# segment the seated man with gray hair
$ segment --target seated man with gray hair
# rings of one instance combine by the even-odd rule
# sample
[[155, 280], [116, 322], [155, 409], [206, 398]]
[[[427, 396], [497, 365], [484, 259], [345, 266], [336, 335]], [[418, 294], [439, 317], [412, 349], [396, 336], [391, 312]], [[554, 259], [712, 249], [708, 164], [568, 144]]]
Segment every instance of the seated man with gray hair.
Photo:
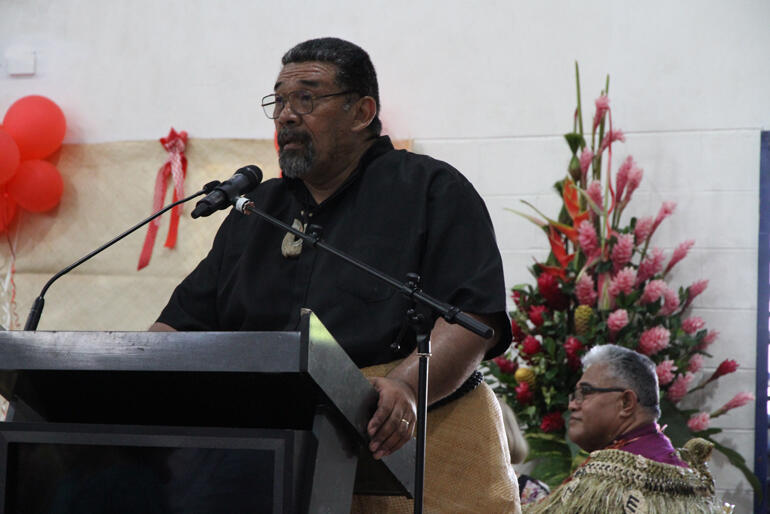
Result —
[[658, 382], [654, 363], [647, 357], [632, 350], [617, 345], [600, 345], [592, 348], [582, 359], [584, 372], [570, 397], [569, 407], [570, 415], [567, 434], [571, 441], [590, 454], [581, 466], [547, 498], [526, 508], [525, 512], [623, 512], [630, 513], [653, 512], [721, 512], [714, 500], [714, 482], [705, 465], [713, 445], [699, 438], [689, 441], [679, 455], [657, 424], [660, 415]]

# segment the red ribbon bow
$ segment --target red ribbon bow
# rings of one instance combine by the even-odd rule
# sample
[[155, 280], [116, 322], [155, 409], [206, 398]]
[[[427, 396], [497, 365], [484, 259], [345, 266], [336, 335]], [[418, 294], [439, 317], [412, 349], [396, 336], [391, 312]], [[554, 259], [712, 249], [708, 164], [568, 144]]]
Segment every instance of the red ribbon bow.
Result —
[[[184, 197], [183, 184], [187, 168], [187, 160], [184, 154], [187, 141], [187, 131], [182, 131], [178, 133], [172, 127], [167, 137], [161, 138], [160, 142], [169, 154], [168, 159], [160, 168], [157, 173], [153, 200], [152, 211], [156, 212], [162, 208], [169, 175], [173, 178], [173, 202]], [[150, 222], [142, 250], [139, 259], [137, 270], [140, 270], [149, 264], [160, 222], [160, 216]], [[176, 243], [179, 221], [182, 205], [172, 207], [168, 233], [164, 246], [168, 248], [174, 248]]]

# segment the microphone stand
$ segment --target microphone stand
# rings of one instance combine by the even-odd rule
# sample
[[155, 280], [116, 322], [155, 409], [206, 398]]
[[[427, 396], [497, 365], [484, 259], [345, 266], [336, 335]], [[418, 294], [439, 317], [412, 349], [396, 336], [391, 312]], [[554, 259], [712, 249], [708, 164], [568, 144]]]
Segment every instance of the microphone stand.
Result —
[[213, 181], [204, 185], [203, 189], [187, 197], [177, 201], [165, 207], [149, 217], [143, 220], [129, 229], [57, 273], [44, 285], [39, 295], [35, 300], [26, 321], [24, 331], [36, 331], [41, 316], [45, 301], [44, 296], [50, 286], [59, 278], [135, 231], [177, 205], [184, 203], [196, 197], [209, 193], [215, 189], [221, 183], [218, 181]]
[[414, 510], [415, 514], [421, 514], [423, 507], [424, 474], [428, 386], [428, 362], [430, 355], [430, 330], [423, 315], [418, 313], [416, 307], [418, 302], [426, 306], [450, 323], [457, 324], [486, 339], [492, 338], [494, 332], [491, 328], [473, 318], [456, 307], [438, 300], [424, 293], [419, 287], [419, 275], [409, 273], [406, 284], [340, 251], [321, 240], [322, 227], [315, 225], [309, 225], [307, 234], [256, 208], [251, 200], [240, 196], [233, 203], [237, 211], [247, 215], [253, 213], [280, 228], [287, 231], [309, 243], [315, 248], [319, 248], [366, 272], [370, 275], [388, 284], [399, 291], [409, 299], [410, 307], [407, 312], [407, 316], [417, 335], [417, 352], [419, 359], [419, 370], [417, 422], [417, 447], [416, 452]]

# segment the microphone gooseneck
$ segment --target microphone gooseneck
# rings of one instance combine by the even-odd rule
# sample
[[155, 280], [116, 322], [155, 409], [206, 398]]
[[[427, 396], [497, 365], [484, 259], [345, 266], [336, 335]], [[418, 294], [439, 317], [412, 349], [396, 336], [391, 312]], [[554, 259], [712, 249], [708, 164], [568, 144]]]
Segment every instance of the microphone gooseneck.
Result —
[[24, 330], [32, 331], [36, 330], [41, 316], [45, 301], [44, 296], [51, 285], [59, 278], [114, 244], [161, 215], [176, 206], [199, 196], [206, 194], [210, 194], [216, 187], [220, 186], [220, 181], [213, 181], [208, 183], [199, 191], [187, 197], [173, 203], [167, 206], [135, 225], [129, 229], [55, 274], [44, 286], [39, 295], [35, 300], [27, 318], [25, 325]]

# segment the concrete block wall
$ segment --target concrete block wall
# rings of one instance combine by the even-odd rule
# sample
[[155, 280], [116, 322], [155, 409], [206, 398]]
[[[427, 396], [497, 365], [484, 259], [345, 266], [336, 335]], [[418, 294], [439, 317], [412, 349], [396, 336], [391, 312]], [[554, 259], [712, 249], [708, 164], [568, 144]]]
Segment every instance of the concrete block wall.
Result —
[[[332, 34], [355, 41], [368, 50], [378, 70], [385, 128], [395, 137], [414, 139], [414, 149], [448, 161], [466, 174], [480, 190], [493, 217], [504, 256], [507, 285], [531, 280], [525, 267], [547, 251], [541, 234], [529, 223], [503, 210], [525, 199], [552, 213], [557, 203], [550, 188], [566, 167], [567, 148], [560, 135], [570, 130], [574, 101], [574, 60], [580, 61], [586, 113], [610, 72], [613, 120], [627, 135], [626, 143], [617, 147], [615, 166], [630, 153], [645, 170], [645, 178], [633, 204], [633, 212], [653, 214], [664, 199], [678, 202], [678, 209], [656, 236], [657, 244], [669, 252], [683, 239], [696, 239], [696, 246], [672, 276], [675, 284], [708, 277], [710, 288], [697, 300], [695, 312], [721, 333], [709, 369], [726, 357], [737, 358], [742, 368], [703, 395], [704, 406], [715, 408], [740, 390], [752, 390], [756, 368], [755, 345], [758, 210], [759, 132], [770, 124], [770, 71], [765, 54], [770, 45], [770, 4], [763, 0], [703, 0], [628, 2], [589, 0], [571, 4], [554, 0], [410, 2], [406, 0], [340, 1], [333, 5], [292, 0], [276, 4], [235, 0], [225, 2], [187, 1], [5, 0], [0, 1], [0, 112], [22, 95], [37, 93], [53, 97], [68, 115], [68, 143], [87, 143], [153, 140], [165, 134], [171, 124], [199, 138], [271, 138], [272, 126], [259, 110], [258, 99], [272, 89], [282, 53], [297, 41]], [[726, 430], [721, 437], [753, 461], [753, 413], [748, 406], [716, 420]], [[718, 456], [714, 461], [718, 490], [742, 512], [751, 511], [751, 498], [741, 477]], [[8, 48], [21, 46], [36, 52], [36, 75], [9, 76], [1, 56]], [[136, 207], [136, 219], [144, 215], [145, 205]], [[233, 170], [223, 168], [219, 175], [226, 178]], [[23, 254], [16, 265], [24, 270]]]

